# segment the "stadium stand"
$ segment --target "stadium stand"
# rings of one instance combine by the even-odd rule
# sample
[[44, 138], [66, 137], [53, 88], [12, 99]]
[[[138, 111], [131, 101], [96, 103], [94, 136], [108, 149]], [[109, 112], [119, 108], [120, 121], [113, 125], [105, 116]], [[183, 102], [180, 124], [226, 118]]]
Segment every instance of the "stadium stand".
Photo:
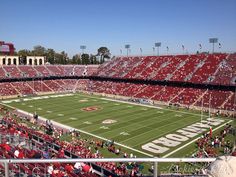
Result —
[[[188, 87], [181, 83], [206, 84], [224, 86], [235, 86], [235, 55], [218, 54], [200, 55], [189, 55], [150, 57], [119, 57], [98, 67], [95, 65], [88, 66], [74, 65], [65, 66], [61, 65], [31, 66], [3, 66], [1, 72], [1, 77], [4, 78], [4, 75], [11, 78], [27, 77], [31, 78], [37, 76], [45, 77], [54, 76], [65, 76], [90, 77], [88, 76], [114, 79], [115, 78], [124, 79], [122, 82], [112, 81], [107, 81], [91, 80], [86, 82], [73, 80], [48, 80], [34, 81], [35, 85], [31, 81], [27, 81], [28, 84], [11, 83], [7, 84], [10, 90], [1, 89], [1, 96], [12, 95], [26, 95], [38, 92], [57, 92], [68, 91], [85, 90], [93, 92], [103, 93], [138, 98], [143, 98], [155, 101], [159, 101], [166, 104], [178, 104], [187, 107], [201, 107], [202, 98], [204, 107], [211, 107], [218, 110], [235, 110], [234, 97], [234, 90], [229, 90], [216, 88], [210, 91], [207, 87], [199, 88], [194, 86]], [[161, 82], [165, 84], [142, 83], [125, 81], [125, 79], [137, 79], [142, 81], [151, 80]], [[164, 82], [180, 82], [179, 86], [170, 86]], [[19, 87], [25, 87], [24, 90]]]
[[[120, 96], [128, 100], [142, 102], [139, 100], [146, 100], [152, 104], [160, 104], [180, 106], [190, 109], [201, 109], [202, 105], [207, 110], [209, 108], [214, 109], [216, 114], [222, 111], [235, 113], [236, 107], [235, 103], [236, 69], [236, 54], [200, 54], [198, 55], [154, 56], [118, 57], [112, 61], [106, 62], [100, 66], [96, 65], [82, 66], [84, 65], [56, 65], [34, 66], [15, 66], [13, 65], [0, 67], [0, 98], [23, 97], [21, 96], [65, 92], [73, 92], [80, 91], [101, 94], [107, 96]], [[0, 152], [0, 158], [32, 158], [38, 155], [43, 158], [63, 158], [70, 157], [93, 158], [103, 158], [102, 154], [92, 152], [87, 146], [87, 142], [82, 139], [76, 140], [69, 144], [58, 140], [57, 136], [62, 135], [66, 130], [56, 128], [53, 135], [47, 133], [49, 126], [48, 122], [43, 124], [44, 132], [35, 130], [17, 122], [14, 118], [13, 114], [9, 113], [2, 120], [0, 132], [1, 137]], [[62, 176], [66, 174], [69, 176], [81, 176], [96, 177], [99, 173], [96, 174], [80, 169], [79, 172], [73, 169], [75, 164], [53, 164], [53, 168], [50, 164], [31, 164], [25, 165], [27, 166], [10, 164], [10, 169], [13, 175], [18, 174], [20, 171], [29, 176], [36, 173], [40, 176], [45, 172], [42, 170], [46, 168], [51, 176]], [[127, 164], [103, 163], [97, 163], [95, 164], [84, 164], [84, 166], [89, 165], [96, 171], [104, 171], [112, 176], [121, 175], [132, 175], [129, 173], [140, 173], [138, 167], [133, 165], [131, 170], [127, 171]], [[198, 142], [201, 146], [207, 146], [211, 141], [207, 135], [201, 139], [205, 144]], [[206, 151], [211, 156], [215, 156], [215, 151], [211, 148]], [[115, 146], [108, 146], [108, 150], [112, 153], [116, 152]], [[89, 141], [95, 146], [101, 146], [101, 142], [95, 142]], [[219, 138], [214, 137], [213, 141], [216, 145], [219, 141]], [[201, 157], [205, 152], [199, 151], [196, 156]], [[47, 142], [47, 152], [43, 140]], [[226, 126], [225, 132], [230, 131]], [[23, 142], [24, 146], [18, 146]], [[0, 169], [4, 168], [0, 163]], [[31, 146], [35, 146], [33, 151]], [[221, 133], [219, 137], [224, 136]], [[59, 156], [55, 155], [58, 152]]]
[[[97, 71], [94, 75], [97, 76], [109, 78], [123, 78], [149, 80], [156, 80], [163, 81], [161, 80], [174, 81], [184, 82], [199, 83], [203, 83], [220, 84], [222, 76], [225, 80], [223, 85], [236, 85], [234, 81], [235, 75], [235, 54], [200, 54], [198, 55], [187, 55], [167, 56], [127, 57], [119, 57], [111, 62], [104, 64], [99, 67]], [[227, 74], [224, 78], [225, 72]]]
[[26, 65], [19, 65], [18, 67], [20, 71], [22, 74], [22, 76], [30, 78], [36, 77], [40, 74], [37, 72], [38, 71], [34, 69], [34, 67]]
[[40, 77], [59, 76], [73, 76], [71, 75], [80, 76], [89, 76], [96, 72], [98, 65], [88, 65], [90, 66], [78, 65], [75, 66], [71, 65], [53, 65], [37, 66], [33, 66], [21, 65], [17, 66], [13, 65], [5, 66], [5, 65], [0, 67], [0, 78], [4, 79], [5, 78], [29, 78]]
[[233, 110], [236, 108], [233, 102], [234, 93], [230, 91], [226, 91], [202, 89], [193, 88], [175, 87], [168, 86], [150, 85], [141, 84], [113, 82], [109, 81], [86, 81], [90, 83], [81, 83], [85, 85], [82, 88], [88, 87], [85, 90], [92, 92], [111, 94], [116, 95], [120, 95], [128, 97], [137, 98], [143, 98], [152, 100], [157, 101], [165, 102], [167, 104], [172, 103], [181, 105], [186, 107], [195, 106], [201, 107], [201, 102], [202, 97], [204, 102], [203, 106], [208, 108], [210, 103], [210, 107], [220, 110], [225, 108], [225, 105], [227, 105], [227, 110]]
[[14, 66], [3, 66], [5, 72], [5, 76], [9, 78], [18, 78], [22, 77], [21, 73], [17, 66], [16, 66], [12, 65]]
[[0, 83], [0, 95], [3, 96], [15, 96], [19, 94], [19, 92], [18, 92], [13, 88], [11, 83], [7, 82], [8, 83]]

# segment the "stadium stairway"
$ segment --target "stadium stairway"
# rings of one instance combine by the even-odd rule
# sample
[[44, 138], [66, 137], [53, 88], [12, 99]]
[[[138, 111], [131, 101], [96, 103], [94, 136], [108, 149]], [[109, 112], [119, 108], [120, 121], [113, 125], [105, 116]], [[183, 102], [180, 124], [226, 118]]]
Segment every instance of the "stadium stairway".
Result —
[[179, 97], [180, 94], [181, 96], [181, 92], [182, 94], [185, 90], [186, 89], [182, 89], [179, 93], [172, 97], [168, 102], [168, 104], [169, 104], [178, 97]]
[[12, 88], [17, 92], [17, 94], [21, 95], [21, 92], [11, 83], [9, 83]]
[[205, 92], [198, 97], [198, 99], [196, 99], [196, 101], [190, 106], [194, 106], [197, 102], [200, 102], [200, 99], [201, 101], [205, 94], [206, 95], [208, 91], [208, 90], [205, 91]]
[[227, 99], [226, 99], [220, 107], [223, 108], [224, 108], [225, 104], [232, 99], [234, 99], [234, 94], [235, 93], [231, 92]]

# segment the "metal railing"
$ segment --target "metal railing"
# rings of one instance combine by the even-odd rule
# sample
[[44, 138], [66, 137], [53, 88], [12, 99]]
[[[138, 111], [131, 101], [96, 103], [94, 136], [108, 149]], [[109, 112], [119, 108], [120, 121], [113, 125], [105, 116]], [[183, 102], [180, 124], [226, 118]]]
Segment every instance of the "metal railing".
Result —
[[215, 161], [215, 158], [102, 158], [100, 159], [0, 159], [0, 163], [4, 164], [5, 171], [5, 177], [10, 177], [9, 174], [10, 170], [9, 165], [12, 164], [24, 164], [24, 165], [28, 163], [44, 163], [42, 164], [49, 163], [68, 163], [85, 162], [89, 163], [102, 162], [145, 162], [154, 163], [154, 165], [153, 176], [156, 177], [158, 176], [158, 163], [179, 163], [190, 162], [194, 163], [201, 162], [211, 162]]

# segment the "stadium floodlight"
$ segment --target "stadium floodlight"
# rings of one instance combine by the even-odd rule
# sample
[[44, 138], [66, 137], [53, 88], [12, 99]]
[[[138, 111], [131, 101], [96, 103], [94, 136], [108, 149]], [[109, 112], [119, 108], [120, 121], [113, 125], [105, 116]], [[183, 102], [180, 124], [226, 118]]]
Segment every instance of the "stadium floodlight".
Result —
[[209, 38], [209, 43], [212, 43], [213, 44], [212, 53], [214, 53], [214, 44], [217, 43], [218, 43], [218, 38]]
[[142, 52], [143, 52], [142, 48], [140, 48], [140, 53], [142, 57]]
[[82, 54], [84, 54], [84, 49], [85, 51], [86, 47], [85, 45], [81, 45], [80, 48], [82, 50]]
[[156, 44], [155, 42], [155, 47], [157, 47], [157, 56], [159, 56], [159, 47], [161, 47], [161, 42], [157, 42]]
[[130, 46], [131, 45], [127, 44], [126, 43], [125, 48], [127, 51], [127, 58], [130, 50]]
[[120, 49], [120, 53], [122, 56], [122, 49]]
[[182, 43], [182, 47], [183, 53], [184, 55], [185, 47]]

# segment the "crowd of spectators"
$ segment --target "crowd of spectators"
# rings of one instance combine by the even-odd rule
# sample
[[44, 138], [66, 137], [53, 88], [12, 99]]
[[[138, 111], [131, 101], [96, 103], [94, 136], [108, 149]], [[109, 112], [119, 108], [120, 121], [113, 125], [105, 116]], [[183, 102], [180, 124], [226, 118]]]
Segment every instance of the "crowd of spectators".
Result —
[[[216, 157], [223, 154], [226, 155], [231, 155], [236, 156], [235, 142], [232, 142], [232, 140], [229, 140], [229, 136], [235, 137], [236, 135], [236, 128], [234, 127], [230, 124], [226, 124], [224, 128], [220, 133], [213, 136], [211, 130], [209, 132], [205, 133], [200, 137], [196, 143], [198, 148], [198, 151], [194, 154], [192, 155], [200, 158], [207, 157]], [[233, 141], [236, 141], [235, 138]]]
[[[136, 156], [123, 151], [119, 148], [115, 146], [113, 141], [106, 142], [92, 139], [83, 139], [78, 131], [72, 130], [64, 130], [58, 127], [55, 127], [49, 120], [43, 125], [39, 122], [31, 126], [27, 126], [25, 123], [19, 122], [23, 118], [20, 118], [14, 113], [1, 108], [0, 112], [5, 112], [4, 116], [1, 120], [1, 134], [0, 155], [4, 158], [17, 158], [21, 159], [25, 158], [44, 159], [69, 158], [68, 153], [78, 157], [79, 158], [103, 158], [103, 156], [99, 149], [106, 149], [110, 152], [115, 154], [118, 156], [131, 157], [135, 158]], [[87, 174], [91, 175], [91, 173], [96, 176], [91, 165], [86, 163], [65, 164], [61, 163], [52, 163], [42, 167], [47, 169], [47, 174], [53, 177], [56, 176], [72, 176], [75, 174]], [[136, 163], [101, 163], [97, 162], [96, 165], [108, 170], [117, 175], [140, 176], [143, 165]], [[64, 136], [62, 135], [70, 137], [73, 141], [69, 142], [60, 140], [60, 136]], [[41, 142], [37, 142], [32, 137], [34, 136], [40, 137], [45, 141]], [[20, 166], [25, 173], [32, 174], [29, 168], [24, 168]], [[58, 150], [51, 148], [52, 144], [59, 146]], [[44, 130], [49, 127], [54, 132], [52, 133]], [[38, 173], [43, 173], [39, 171]]]

